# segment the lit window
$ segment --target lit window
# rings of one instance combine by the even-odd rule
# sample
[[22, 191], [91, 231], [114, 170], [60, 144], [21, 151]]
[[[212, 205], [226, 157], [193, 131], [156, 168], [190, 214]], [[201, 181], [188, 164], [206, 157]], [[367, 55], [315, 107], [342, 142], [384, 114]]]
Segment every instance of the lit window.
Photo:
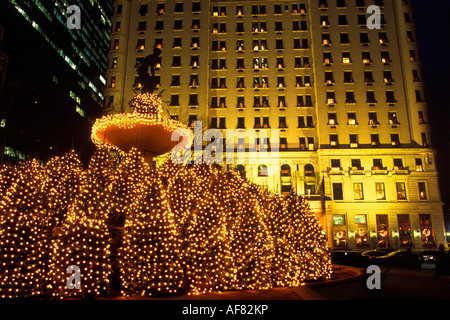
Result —
[[338, 139], [338, 135], [336, 134], [330, 134], [330, 145], [334, 147], [338, 146], [339, 144]]
[[385, 200], [385, 186], [383, 182], [377, 182], [375, 183], [376, 195], [376, 199], [379, 200]]
[[423, 133], [421, 133], [422, 142], [422, 146], [427, 147], [428, 147], [427, 137], [426, 133], [421, 132]]
[[394, 158], [393, 160], [394, 166], [393, 170], [403, 170], [405, 169], [403, 165], [403, 160], [400, 158]]
[[418, 172], [422, 172], [423, 170], [423, 163], [421, 158], [416, 158], [415, 161], [416, 167], [416, 171]]
[[420, 200], [427, 200], [426, 183], [424, 182], [418, 182], [419, 196]]
[[280, 150], [286, 150], [287, 148], [287, 138], [283, 137], [281, 137], [280, 140]]
[[356, 134], [351, 134], [349, 135], [350, 143], [350, 147], [353, 148], [357, 148], [358, 146], [358, 135]]
[[396, 185], [397, 196], [397, 200], [405, 200], [407, 199], [406, 190], [406, 186], [405, 182], [397, 182]]
[[354, 219], [355, 229], [355, 238], [356, 246], [359, 247], [367, 247], [369, 244], [369, 235], [367, 225], [367, 219], [366, 215], [362, 214], [357, 214], [359, 215], [355, 215]]
[[385, 170], [385, 168], [383, 166], [382, 159], [373, 159], [373, 165], [372, 170]]
[[350, 52], [342, 52], [342, 63], [345, 64], [350, 64], [352, 63], [350, 55]]
[[391, 142], [392, 146], [398, 146], [400, 145], [399, 134], [391, 134]]
[[328, 125], [333, 126], [337, 125], [337, 120], [336, 113], [328, 113]]
[[165, 4], [163, 3], [158, 3], [157, 6], [157, 11], [156, 9], [157, 14], [162, 15], [160, 14], [164, 14], [165, 10]]
[[261, 177], [267, 177], [268, 175], [268, 169], [266, 165], [262, 164], [258, 166], [258, 176]]
[[423, 214], [419, 215], [419, 222], [422, 241], [422, 246], [425, 247], [430, 247], [435, 245], [434, 238], [434, 232], [432, 226], [432, 224], [431, 215], [427, 214]]
[[363, 189], [363, 183], [354, 183], [353, 186], [354, 196], [354, 200], [364, 200]]
[[84, 110], [82, 109], [78, 106], [76, 106], [76, 112], [83, 117], [85, 116]]
[[195, 123], [197, 120], [197, 115], [189, 115], [188, 126], [190, 127], [194, 127]]
[[136, 49], [141, 52], [145, 50], [145, 39], [139, 39], [138, 38], [137, 45]]
[[114, 50], [118, 50], [119, 48], [119, 39], [115, 39], [114, 41], [113, 48]]

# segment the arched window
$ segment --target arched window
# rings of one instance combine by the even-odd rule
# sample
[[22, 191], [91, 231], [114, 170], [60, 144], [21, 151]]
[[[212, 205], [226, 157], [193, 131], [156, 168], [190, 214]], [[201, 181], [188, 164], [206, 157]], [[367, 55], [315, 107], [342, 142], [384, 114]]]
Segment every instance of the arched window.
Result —
[[262, 164], [258, 166], [258, 177], [267, 177], [268, 175], [268, 169], [266, 165]]
[[281, 173], [280, 171], [281, 176], [291, 176], [291, 169], [289, 165], [287, 164], [283, 164], [281, 167]]
[[304, 168], [304, 174], [305, 176], [309, 176], [313, 177], [315, 176], [314, 167], [312, 164], [306, 164]]
[[246, 178], [245, 167], [241, 164], [239, 164], [234, 167], [234, 171], [240, 174], [241, 178], [245, 179]]

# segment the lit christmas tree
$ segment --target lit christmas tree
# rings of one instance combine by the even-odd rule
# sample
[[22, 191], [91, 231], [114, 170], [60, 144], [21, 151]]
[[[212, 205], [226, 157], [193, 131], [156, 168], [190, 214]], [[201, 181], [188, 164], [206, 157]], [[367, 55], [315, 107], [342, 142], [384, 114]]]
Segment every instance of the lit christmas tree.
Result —
[[318, 219], [314, 214], [305, 198], [300, 198], [291, 195], [287, 197], [286, 201], [290, 219], [290, 227], [288, 237], [290, 243], [294, 246], [295, 250], [291, 257], [296, 259], [294, 264], [295, 270], [300, 271], [300, 280], [305, 281], [330, 278], [332, 271], [329, 249], [328, 248], [327, 237]]
[[287, 286], [289, 287], [301, 285], [308, 280], [316, 280], [322, 278], [328, 279], [332, 272], [327, 243], [327, 239], [317, 218], [312, 211], [305, 199], [292, 195], [288, 195], [284, 197], [274, 196], [267, 199], [268, 203], [269, 223], [272, 234], [275, 240], [275, 252], [273, 264], [273, 275], [276, 286]]
[[220, 197], [224, 197], [220, 170], [215, 167], [202, 164], [195, 164], [182, 170], [178, 170], [169, 183], [167, 191], [170, 207], [174, 214], [178, 227], [178, 233], [182, 241], [182, 254], [186, 285], [193, 294], [225, 290], [230, 289], [230, 282], [233, 277], [232, 268], [232, 259], [229, 244], [230, 240], [227, 233], [227, 212]]
[[[271, 268], [271, 261], [274, 254], [273, 240], [266, 222], [268, 217], [262, 202], [260, 201], [259, 197], [262, 191], [258, 186], [242, 180], [241, 184], [237, 186], [233, 184], [229, 191], [232, 196], [230, 199], [230, 208], [228, 220], [231, 240], [234, 265], [236, 269], [237, 282], [233, 284], [233, 289], [242, 290], [249, 289], [264, 290], [272, 287]], [[241, 179], [236, 173], [233, 179]]]
[[78, 156], [73, 150], [60, 157], [56, 156], [52, 158], [46, 163], [45, 168], [46, 178], [43, 187], [43, 191], [46, 195], [43, 203], [44, 207], [45, 213], [49, 220], [48, 223], [50, 228], [59, 228], [66, 219], [68, 208], [80, 186], [81, 173], [83, 170], [81, 162]]
[[9, 179], [8, 183], [2, 183], [3, 191], [0, 202], [0, 297], [5, 298], [24, 297], [41, 294], [42, 282], [45, 270], [45, 260], [43, 256], [46, 249], [45, 245], [48, 228], [46, 222], [46, 218], [42, 213], [44, 193], [42, 191], [42, 186], [45, 179], [45, 174], [41, 165], [35, 160], [30, 160], [16, 166], [13, 170], [8, 170], [1, 173], [10, 172], [10, 176], [1, 178]]
[[[82, 173], [80, 185], [72, 204], [70, 204], [67, 217], [52, 244], [52, 253], [47, 280], [48, 288], [53, 296], [65, 297], [70, 296], [89, 297], [100, 296], [109, 294], [109, 278], [111, 273], [110, 258], [110, 235], [107, 222], [110, 205], [110, 196], [109, 187], [112, 174], [112, 166], [108, 151], [100, 148], [92, 158], [87, 171]], [[67, 270], [72, 264], [80, 268], [80, 289], [68, 287], [67, 282], [68, 277]]]
[[181, 263], [181, 242], [176, 233], [174, 216], [170, 210], [166, 200], [161, 180], [155, 169], [145, 162], [139, 152], [133, 149], [119, 167], [117, 176], [119, 180], [114, 183], [118, 191], [113, 193], [131, 195], [126, 202], [122, 200], [119, 207], [125, 218], [125, 225], [122, 244], [119, 249], [119, 257], [121, 276], [124, 295], [150, 295], [173, 294], [178, 293], [183, 284], [183, 271]]

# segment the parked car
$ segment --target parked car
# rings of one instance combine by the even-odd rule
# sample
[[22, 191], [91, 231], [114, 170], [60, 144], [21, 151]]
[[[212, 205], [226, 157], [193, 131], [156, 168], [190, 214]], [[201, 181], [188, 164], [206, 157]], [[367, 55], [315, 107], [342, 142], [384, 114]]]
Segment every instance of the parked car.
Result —
[[363, 257], [360, 252], [352, 250], [342, 249], [335, 249], [331, 251], [331, 255], [332, 263], [335, 264], [351, 266], [358, 267], [367, 267], [368, 265], [368, 259], [367, 257]]
[[415, 253], [418, 255], [421, 262], [422, 263], [431, 264], [435, 265], [436, 263], [436, 257], [438, 253], [438, 251], [436, 250], [420, 250]]
[[399, 268], [403, 268], [420, 269], [421, 267], [421, 263], [420, 259], [418, 255], [414, 253], [405, 251], [394, 251], [389, 254], [375, 257], [372, 260], [372, 264], [377, 265], [381, 267], [395, 268], [395, 267]]

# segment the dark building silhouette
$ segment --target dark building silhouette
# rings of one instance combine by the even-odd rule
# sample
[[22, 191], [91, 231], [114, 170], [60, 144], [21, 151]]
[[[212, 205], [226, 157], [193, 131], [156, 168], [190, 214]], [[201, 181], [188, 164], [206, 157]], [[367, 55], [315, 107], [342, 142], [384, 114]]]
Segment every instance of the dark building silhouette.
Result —
[[12, 162], [30, 157], [35, 157], [43, 161], [55, 154], [60, 154], [72, 148], [79, 152], [84, 160], [88, 158], [93, 150], [93, 145], [90, 139], [90, 128], [93, 120], [101, 114], [105, 81], [103, 77], [108, 63], [106, 54], [109, 48], [109, 34], [111, 26], [112, 5], [110, 1], [95, 1], [93, 5], [88, 1], [76, 0], [69, 3], [80, 8], [80, 29], [68, 29], [67, 20], [71, 15], [62, 1], [25, 1], [15, 0], [0, 2], [0, 96], [0, 151], [2, 160]]

